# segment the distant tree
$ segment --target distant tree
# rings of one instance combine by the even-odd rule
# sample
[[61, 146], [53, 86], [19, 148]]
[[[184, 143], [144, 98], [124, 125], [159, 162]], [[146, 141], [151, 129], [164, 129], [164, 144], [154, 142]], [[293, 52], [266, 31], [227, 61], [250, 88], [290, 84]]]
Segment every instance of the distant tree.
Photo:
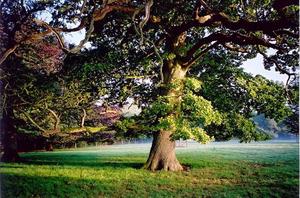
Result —
[[112, 126], [115, 122], [121, 118], [122, 114], [120, 107], [116, 106], [117, 105], [113, 106], [101, 105], [102, 106], [93, 105], [93, 106], [87, 119], [89, 122], [93, 123], [94, 126], [104, 125], [108, 126]]
[[[0, 50], [1, 54], [0, 58], [1, 70], [1, 137], [4, 149], [3, 161], [14, 161], [18, 160], [16, 139], [17, 133], [17, 129], [20, 125], [24, 125], [24, 119], [30, 127], [48, 133], [50, 130], [44, 128], [31, 117], [34, 113], [35, 119], [39, 117], [45, 121], [45, 111], [41, 112], [41, 106], [50, 113], [53, 121], [53, 127], [50, 131], [55, 132], [59, 131], [60, 121], [60, 113], [55, 108], [62, 105], [62, 102], [68, 102], [66, 107], [69, 105], [74, 105], [74, 100], [68, 99], [66, 95], [58, 95], [49, 89], [63, 88], [54, 86], [57, 81], [57, 76], [51, 79], [47, 77], [43, 79], [40, 75], [44, 75], [48, 76], [61, 71], [63, 62], [66, 54], [77, 54], [88, 40], [94, 28], [94, 22], [101, 21], [109, 12], [116, 11], [132, 12], [132, 9], [118, 4], [110, 3], [103, 7], [97, 7], [94, 2], [86, 1], [82, 2], [67, 1], [63, 2], [43, 1], [4, 1], [0, 2], [0, 10], [1, 14], [0, 23], [0, 35], [1, 39]], [[66, 46], [61, 33], [68, 33], [78, 31], [86, 28], [86, 33], [85, 37], [78, 46]], [[48, 9], [51, 13], [54, 20], [49, 24], [38, 18]], [[79, 26], [75, 28], [67, 28], [66, 24], [75, 20], [80, 20]], [[23, 101], [24, 94], [35, 101]], [[43, 95], [40, 88], [42, 87], [47, 89]], [[47, 82], [42, 80], [51, 80], [49, 88]], [[23, 113], [19, 114], [19, 109], [22, 109]], [[48, 100], [52, 98], [57, 97], [56, 100]], [[75, 14], [76, 10], [81, 14]], [[31, 88], [32, 93], [27, 92]], [[81, 107], [79, 111], [84, 112]]]
[[281, 131], [282, 129], [282, 127], [273, 119], [267, 118], [263, 115], [265, 114], [261, 114], [253, 117], [253, 120], [256, 126], [257, 127], [261, 130], [262, 130], [274, 137], [276, 133]]
[[[0, 28], [1, 42], [1, 72], [1, 137], [4, 148], [4, 153], [1, 160], [8, 161], [14, 161], [18, 159], [16, 141], [17, 137], [16, 130], [17, 130], [16, 125], [24, 124], [22, 120], [17, 117], [20, 107], [29, 102], [21, 96], [25, 93], [29, 94], [27, 90], [31, 88], [33, 81], [37, 80], [39, 74], [46, 72], [51, 73], [56, 71], [61, 65], [63, 58], [62, 50], [57, 46], [55, 41], [51, 41], [51, 37], [44, 37], [38, 41], [40, 43], [35, 42], [36, 31], [33, 23], [32, 22], [33, 18], [32, 14], [37, 11], [43, 9], [41, 4], [35, 4], [33, 9], [27, 10], [23, 5], [16, 1], [3, 1], [0, 6], [1, 10]], [[8, 52], [10, 53], [14, 53], [14, 56], [10, 56], [5, 63], [3, 62]]]
[[288, 116], [288, 117], [284, 119], [283, 124], [286, 125], [289, 131], [297, 135], [299, 135], [299, 77], [295, 79], [289, 84], [289, 107], [291, 108], [292, 112], [292, 114]]

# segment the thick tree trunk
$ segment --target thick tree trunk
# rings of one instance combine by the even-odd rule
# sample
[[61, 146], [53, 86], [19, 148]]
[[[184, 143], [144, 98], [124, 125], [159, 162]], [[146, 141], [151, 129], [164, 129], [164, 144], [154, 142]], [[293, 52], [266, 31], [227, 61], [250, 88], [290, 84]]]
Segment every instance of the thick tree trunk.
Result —
[[[171, 139], [172, 134], [172, 130], [162, 130], [154, 134], [154, 138], [152, 144], [152, 145], [148, 159], [144, 167], [149, 170], [154, 171], [158, 170], [175, 171], [183, 171], [183, 166], [179, 162], [176, 157], [175, 150], [175, 141]], [[181, 101], [181, 97], [183, 89], [183, 85], [182, 81], [184, 80], [186, 74], [186, 70], [178, 63], [173, 61], [170, 61], [165, 63], [163, 70], [164, 78], [164, 83], [167, 89], [161, 94], [167, 96], [169, 102], [175, 106], [180, 105]], [[176, 86], [168, 86], [173, 83], [176, 83]]]
[[53, 146], [51, 142], [50, 142], [48, 143], [47, 143], [46, 147], [46, 151], [53, 151]]
[[182, 171], [183, 169], [176, 157], [175, 150], [175, 142], [169, 138], [172, 138], [170, 137], [172, 133], [167, 131], [160, 131], [155, 134], [150, 152], [149, 157], [145, 165], [145, 168], [152, 171], [160, 170], [173, 171]]
[[19, 160], [19, 156], [17, 150], [17, 134], [16, 129], [13, 122], [13, 111], [11, 107], [8, 107], [3, 113], [3, 117], [1, 121], [1, 138], [3, 146], [4, 152], [1, 158], [1, 161], [6, 162], [15, 162]]

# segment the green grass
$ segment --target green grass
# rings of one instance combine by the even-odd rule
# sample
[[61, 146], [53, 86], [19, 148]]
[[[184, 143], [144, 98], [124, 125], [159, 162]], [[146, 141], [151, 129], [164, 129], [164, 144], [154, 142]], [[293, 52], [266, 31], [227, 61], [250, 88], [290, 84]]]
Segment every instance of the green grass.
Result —
[[74, 198], [81, 197], [231, 197], [298, 197], [299, 175], [298, 143], [272, 143], [233, 144], [190, 145], [186, 148], [177, 148], [178, 159], [184, 164], [191, 166], [191, 170], [187, 172], [149, 172], [140, 168], [146, 160], [150, 145], [127, 145], [105, 146], [94, 148], [76, 150], [49, 152], [37, 152], [20, 154], [25, 163], [5, 164], [0, 164], [2, 197], [70, 197]]

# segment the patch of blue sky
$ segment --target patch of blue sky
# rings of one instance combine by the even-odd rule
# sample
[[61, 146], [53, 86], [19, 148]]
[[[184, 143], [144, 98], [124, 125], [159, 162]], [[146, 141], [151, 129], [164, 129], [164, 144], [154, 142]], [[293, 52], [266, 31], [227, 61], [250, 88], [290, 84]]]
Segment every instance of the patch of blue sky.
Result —
[[273, 66], [270, 70], [266, 70], [264, 67], [263, 63], [263, 59], [262, 55], [257, 55], [256, 58], [245, 61], [242, 66], [247, 73], [251, 73], [253, 76], [257, 75], [261, 75], [270, 80], [286, 83], [288, 76], [284, 74], [280, 74], [280, 73], [275, 71], [274, 67]]

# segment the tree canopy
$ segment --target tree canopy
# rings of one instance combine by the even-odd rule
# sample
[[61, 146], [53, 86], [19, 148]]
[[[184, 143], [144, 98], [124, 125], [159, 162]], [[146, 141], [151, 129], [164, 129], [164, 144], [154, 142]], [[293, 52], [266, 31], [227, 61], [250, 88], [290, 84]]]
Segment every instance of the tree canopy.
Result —
[[[1, 5], [1, 35], [6, 41], [1, 44], [1, 58], [2, 72], [6, 77], [3, 95], [10, 97], [11, 105], [4, 106], [4, 117], [10, 125], [10, 131], [18, 124], [11, 119], [18, 119], [16, 103], [25, 95], [34, 98], [26, 110], [33, 112], [32, 108], [41, 109], [41, 98], [47, 100], [42, 108], [50, 111], [58, 123], [57, 106], [77, 110], [88, 101], [96, 100], [100, 95], [107, 95], [109, 104], [123, 104], [128, 97], [133, 97], [143, 111], [139, 116], [122, 120], [115, 125], [125, 133], [130, 130], [155, 135], [148, 160], [145, 167], [151, 170], [163, 169], [168, 170], [183, 170], [176, 158], [174, 148], [174, 140], [179, 138], [196, 140], [203, 143], [216, 139], [229, 139], [236, 137], [243, 141], [267, 139], [267, 135], [256, 128], [251, 117], [255, 114], [263, 114], [278, 121], [282, 120], [293, 113], [287, 104], [291, 102], [294, 95], [290, 90], [290, 81], [296, 80], [298, 67], [299, 11], [298, 1], [268, 0], [243, 1], [229, 0], [222, 1], [210, 0], [184, 1], [180, 0], [160, 1], [131, 1], [125, 0], [91, 1], [87, 0], [69, 1], [36, 0], [38, 1], [4, 1]], [[275, 68], [278, 72], [288, 75], [288, 82], [284, 85], [272, 82], [261, 76], [252, 76], [244, 72], [240, 67], [245, 60], [255, 57], [259, 54], [263, 56], [265, 69]], [[85, 35], [78, 45], [71, 45], [64, 42], [64, 34], [84, 30]], [[34, 93], [46, 86], [35, 80], [39, 75], [50, 80], [50, 91]], [[13, 77], [27, 75], [28, 70], [34, 71], [31, 78], [16, 84]], [[53, 95], [57, 86], [68, 90], [63, 94]], [[46, 12], [51, 15], [50, 21], [41, 20]], [[88, 41], [91, 46], [89, 49], [83, 47]], [[28, 90], [28, 86], [33, 87], [32, 94]], [[7, 137], [12, 137], [13, 132], [9, 132]], [[30, 122], [30, 116], [23, 113]], [[68, 83], [62, 86], [62, 82]], [[26, 90], [21, 92], [15, 90]]]

